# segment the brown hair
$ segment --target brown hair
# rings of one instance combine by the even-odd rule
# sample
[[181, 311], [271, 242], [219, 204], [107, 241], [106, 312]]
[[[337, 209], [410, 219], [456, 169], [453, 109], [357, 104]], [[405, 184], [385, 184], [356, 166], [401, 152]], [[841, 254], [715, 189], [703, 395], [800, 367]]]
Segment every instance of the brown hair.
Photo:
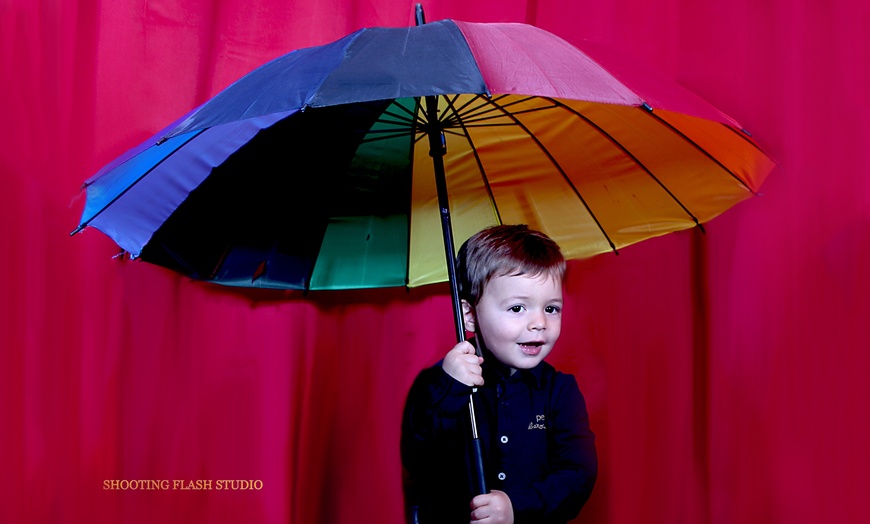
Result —
[[485, 285], [496, 276], [514, 276], [525, 275], [536, 276], [547, 273], [551, 276], [563, 278], [566, 266], [566, 262], [557, 243], [544, 234], [525, 225], [500, 225], [487, 228], [470, 237], [460, 248], [457, 259], [457, 275], [460, 298], [466, 300], [473, 306], [477, 305], [483, 293]]

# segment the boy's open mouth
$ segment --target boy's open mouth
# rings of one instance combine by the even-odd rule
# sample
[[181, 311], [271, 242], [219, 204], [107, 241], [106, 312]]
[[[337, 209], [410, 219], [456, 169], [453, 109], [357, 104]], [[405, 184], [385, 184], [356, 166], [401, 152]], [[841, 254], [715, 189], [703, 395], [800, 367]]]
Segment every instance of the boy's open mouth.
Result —
[[527, 342], [522, 342], [518, 344], [524, 354], [531, 356], [535, 356], [540, 353], [541, 349], [544, 344], [544, 341], [531, 341]]

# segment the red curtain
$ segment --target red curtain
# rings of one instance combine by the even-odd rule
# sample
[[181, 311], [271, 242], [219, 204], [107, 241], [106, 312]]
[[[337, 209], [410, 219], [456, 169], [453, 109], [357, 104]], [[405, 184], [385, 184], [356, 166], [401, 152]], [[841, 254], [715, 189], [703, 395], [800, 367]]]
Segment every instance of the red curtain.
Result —
[[[62, 1], [1, 0], [0, 5], [0, 167], [4, 247], [0, 259], [0, 446], [0, 522], [184, 522], [399, 523], [402, 511], [398, 437], [403, 398], [415, 374], [453, 346], [450, 306], [442, 286], [302, 299], [267, 293], [244, 293], [192, 282], [156, 267], [112, 258], [119, 248], [96, 230], [70, 238], [84, 203], [78, 186], [97, 169], [261, 63], [292, 49], [326, 43], [363, 26], [413, 24], [413, 3], [379, 1], [177, 0]], [[867, 161], [870, 81], [870, 9], [866, 2], [797, 0], [550, 2], [424, 0], [427, 19], [530, 22], [574, 42], [589, 39], [646, 61], [738, 119], [780, 164], [756, 199], [739, 205], [698, 232], [678, 233], [570, 265], [564, 335], [550, 360], [576, 376], [587, 398], [601, 462], [601, 477], [578, 522], [748, 523], [870, 522], [870, 470], [866, 324], [870, 314], [870, 166]], [[112, 489], [112, 481], [138, 481], [210, 481], [212, 490]], [[224, 480], [247, 480], [253, 489], [221, 489]]]

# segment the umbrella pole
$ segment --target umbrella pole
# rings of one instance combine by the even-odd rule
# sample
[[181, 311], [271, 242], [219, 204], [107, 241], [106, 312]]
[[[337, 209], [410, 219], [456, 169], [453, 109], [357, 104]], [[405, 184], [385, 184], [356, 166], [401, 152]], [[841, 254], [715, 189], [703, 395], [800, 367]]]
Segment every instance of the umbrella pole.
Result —
[[[466, 341], [463, 317], [459, 295], [456, 274], [455, 253], [443, 157], [446, 152], [446, 146], [439, 125], [436, 96], [425, 96], [427, 120], [429, 124], [428, 135], [430, 147], [430, 155], [433, 160], [435, 180], [439, 206], [450, 288], [453, 307], [457, 342]], [[477, 494], [488, 494], [485, 483], [484, 468], [481, 446], [478, 435], [474, 406], [474, 394], [478, 388], [474, 388], [469, 398], [469, 410], [472, 435], [472, 444], [474, 459], [473, 468], [475, 475]], [[475, 344], [477, 355], [481, 356], [481, 348]], [[418, 13], [418, 22], [422, 19]]]
[[427, 119], [431, 127], [428, 132], [430, 148], [430, 155], [433, 159], [435, 180], [439, 207], [448, 274], [448, 280], [450, 286], [457, 342], [466, 341], [461, 305], [459, 297], [455, 263], [455, 252], [449, 206], [443, 157], [446, 151], [446, 147], [438, 125], [437, 100], [435, 96], [425, 96]]
[[[428, 124], [427, 134], [429, 141], [430, 149], [429, 153], [433, 160], [434, 172], [448, 272], [448, 280], [450, 286], [457, 342], [466, 341], [463, 318], [456, 279], [455, 258], [455, 250], [449, 208], [448, 196], [443, 158], [446, 152], [446, 145], [438, 116], [437, 101], [437, 96], [425, 96], [425, 103], [426, 120]], [[425, 25], [425, 16], [422, 4], [417, 3], [415, 7], [415, 14], [416, 26]]]

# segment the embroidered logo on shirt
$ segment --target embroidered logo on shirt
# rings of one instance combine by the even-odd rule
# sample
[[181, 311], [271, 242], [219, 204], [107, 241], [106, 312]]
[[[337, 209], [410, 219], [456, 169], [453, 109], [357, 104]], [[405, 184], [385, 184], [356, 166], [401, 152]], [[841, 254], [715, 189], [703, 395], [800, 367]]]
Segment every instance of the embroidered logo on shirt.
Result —
[[545, 414], [535, 415], [535, 419], [536, 418], [535, 422], [530, 422], [528, 426], [528, 430], [539, 429], [546, 429], [545, 418]]

